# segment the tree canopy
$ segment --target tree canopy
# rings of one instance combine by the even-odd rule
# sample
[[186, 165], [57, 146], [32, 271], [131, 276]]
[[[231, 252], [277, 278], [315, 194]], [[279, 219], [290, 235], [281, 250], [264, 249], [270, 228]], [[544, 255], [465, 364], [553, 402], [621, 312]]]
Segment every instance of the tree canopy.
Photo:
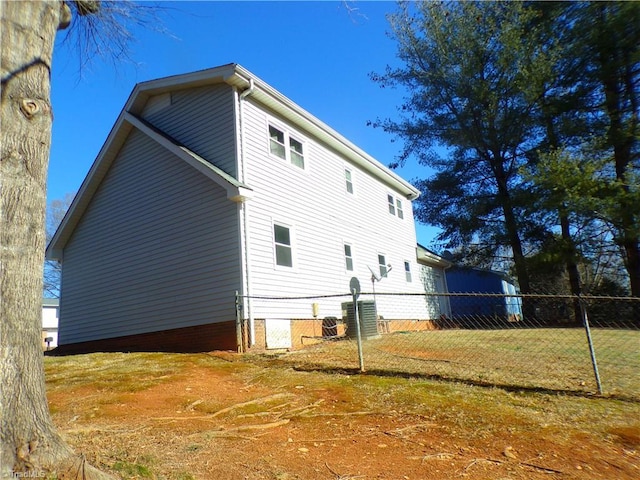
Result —
[[417, 220], [442, 228], [438, 240], [464, 257], [487, 258], [508, 250], [522, 292], [531, 292], [530, 258], [549, 248], [556, 249], [570, 274], [573, 293], [579, 293], [577, 262], [588, 254], [585, 236], [600, 228], [614, 233], [597, 237], [616, 244], [622, 252], [632, 293], [640, 296], [640, 288], [636, 287], [638, 243], [638, 76], [640, 33], [639, 4], [504, 2], [420, 2], [399, 4], [399, 10], [389, 18], [401, 66], [371, 77], [383, 86], [404, 87], [408, 93], [396, 119], [377, 120], [375, 124], [403, 140], [404, 147], [392, 167], [414, 159], [436, 171], [431, 177], [415, 179], [423, 193], [416, 205]]

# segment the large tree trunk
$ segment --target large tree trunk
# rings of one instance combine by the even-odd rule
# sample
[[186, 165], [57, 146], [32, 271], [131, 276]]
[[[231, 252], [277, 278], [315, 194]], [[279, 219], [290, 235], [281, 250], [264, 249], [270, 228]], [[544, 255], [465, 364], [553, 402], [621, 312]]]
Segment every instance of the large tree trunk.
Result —
[[582, 321], [582, 313], [580, 301], [578, 297], [581, 293], [580, 276], [576, 259], [577, 255], [576, 246], [570, 231], [570, 221], [563, 207], [559, 214], [562, 238], [565, 248], [563, 252], [565, 257], [565, 266], [568, 274], [571, 293], [574, 297], [573, 302], [573, 323], [580, 325]]
[[497, 195], [498, 201], [502, 209], [507, 235], [512, 252], [517, 279], [521, 293], [526, 294], [532, 293], [531, 291], [529, 271], [526, 258], [523, 251], [522, 241], [520, 235], [520, 230], [514, 209], [511, 196], [508, 185], [507, 175], [504, 169], [504, 161], [497, 152], [493, 154], [493, 159], [489, 159], [489, 163], [494, 174], [497, 190]]
[[45, 237], [46, 178], [50, 145], [52, 114], [50, 102], [50, 77], [52, 53], [56, 32], [63, 17], [68, 19], [69, 8], [58, 0], [34, 2], [0, 2], [2, 92], [1, 97], [0, 190], [0, 347], [1, 423], [0, 476], [10, 478], [17, 472], [31, 472], [38, 475], [52, 473], [60, 477], [76, 471], [90, 477], [96, 473], [69, 449], [56, 432], [49, 414], [45, 389], [41, 329], [42, 273]]
[[[640, 215], [635, 204], [629, 198], [634, 176], [634, 152], [638, 146], [638, 135], [640, 131], [640, 100], [637, 85], [637, 45], [640, 38], [640, 29], [637, 24], [638, 9], [620, 11], [620, 5], [603, 3], [596, 5], [600, 28], [596, 31], [598, 54], [596, 58], [605, 97], [604, 108], [609, 120], [608, 141], [613, 150], [613, 159], [617, 181], [621, 185], [622, 193], [619, 197], [619, 218], [617, 218], [618, 242], [625, 255], [625, 264], [629, 277], [632, 296], [640, 297], [640, 238], [638, 234]], [[615, 29], [611, 28], [622, 15], [627, 29]]]

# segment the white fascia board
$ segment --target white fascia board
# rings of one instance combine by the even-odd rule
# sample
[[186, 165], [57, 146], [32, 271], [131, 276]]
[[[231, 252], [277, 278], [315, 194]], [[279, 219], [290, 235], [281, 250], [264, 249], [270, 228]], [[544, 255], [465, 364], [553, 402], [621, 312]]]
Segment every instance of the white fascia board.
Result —
[[301, 128], [306, 130], [361, 168], [382, 180], [409, 200], [415, 200], [421, 193], [415, 187], [358, 147], [336, 131], [266, 83], [237, 64], [233, 75], [229, 75], [225, 80], [228, 84], [242, 88], [249, 88], [249, 77], [254, 80], [255, 91], [251, 97], [280, 114]]
[[417, 262], [422, 265], [433, 266], [444, 268], [450, 268], [453, 264], [449, 261], [442, 257], [428, 250], [421, 246], [417, 246]]
[[256, 89], [251, 97], [260, 103], [273, 110], [308, 132], [353, 163], [382, 181], [408, 199], [414, 201], [420, 194], [419, 190], [330, 127], [240, 65], [233, 63], [186, 74], [172, 76], [140, 83], [133, 90], [123, 110], [139, 115], [150, 96], [177, 90], [218, 83], [225, 83], [240, 90], [249, 88], [250, 83], [249, 79], [253, 79]]
[[152, 128], [144, 121], [127, 112], [124, 112], [124, 119], [129, 123], [160, 145], [212, 180], [226, 191], [228, 199], [236, 202], [245, 200], [251, 197], [251, 189], [217, 167], [207, 161], [186, 147], [176, 143], [170, 139], [167, 135], [163, 134], [156, 128]]
[[235, 72], [236, 64], [228, 64], [212, 68], [189, 73], [171, 76], [139, 83], [135, 86], [126, 103], [123, 109], [134, 114], [139, 114], [144, 107], [149, 97], [155, 95], [167, 92], [179, 90], [182, 88], [191, 88], [218, 83], [228, 83], [226, 79]]

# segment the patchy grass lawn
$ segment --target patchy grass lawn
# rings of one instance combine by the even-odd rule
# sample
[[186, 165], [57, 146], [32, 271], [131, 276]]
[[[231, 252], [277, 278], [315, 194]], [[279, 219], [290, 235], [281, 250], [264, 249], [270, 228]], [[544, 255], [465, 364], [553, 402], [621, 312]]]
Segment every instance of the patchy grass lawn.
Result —
[[[504, 329], [468, 330], [462, 329], [413, 332], [399, 332], [363, 342], [365, 368], [382, 373], [407, 373], [426, 376], [438, 376], [444, 378], [512, 388], [543, 389], [562, 392], [594, 393], [598, 391], [585, 330], [581, 328], [545, 328], [529, 329], [511, 328]], [[592, 335], [604, 395], [640, 401], [640, 330], [594, 329]], [[316, 345], [283, 357], [286, 361], [301, 368], [306, 367], [341, 369], [358, 368], [357, 342], [350, 340], [340, 340]]]
[[125, 479], [211, 480], [228, 479], [446, 479], [460, 476], [477, 479], [635, 479], [640, 477], [640, 404], [630, 400], [500, 389], [430, 379], [299, 370], [277, 358], [228, 354], [139, 354], [98, 354], [45, 358], [48, 394], [54, 421], [68, 442], [95, 465]]

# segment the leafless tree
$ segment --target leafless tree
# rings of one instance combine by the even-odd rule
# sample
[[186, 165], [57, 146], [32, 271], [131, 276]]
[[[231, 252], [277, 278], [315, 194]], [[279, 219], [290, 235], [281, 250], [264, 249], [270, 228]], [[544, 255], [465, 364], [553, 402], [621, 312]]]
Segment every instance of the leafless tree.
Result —
[[[46, 216], [46, 244], [50, 242], [58, 227], [61, 223], [74, 197], [74, 193], [68, 193], [62, 198], [53, 200], [47, 205]], [[61, 266], [60, 262], [53, 260], [45, 260], [43, 276], [43, 296], [51, 298], [58, 298], [60, 292]]]

